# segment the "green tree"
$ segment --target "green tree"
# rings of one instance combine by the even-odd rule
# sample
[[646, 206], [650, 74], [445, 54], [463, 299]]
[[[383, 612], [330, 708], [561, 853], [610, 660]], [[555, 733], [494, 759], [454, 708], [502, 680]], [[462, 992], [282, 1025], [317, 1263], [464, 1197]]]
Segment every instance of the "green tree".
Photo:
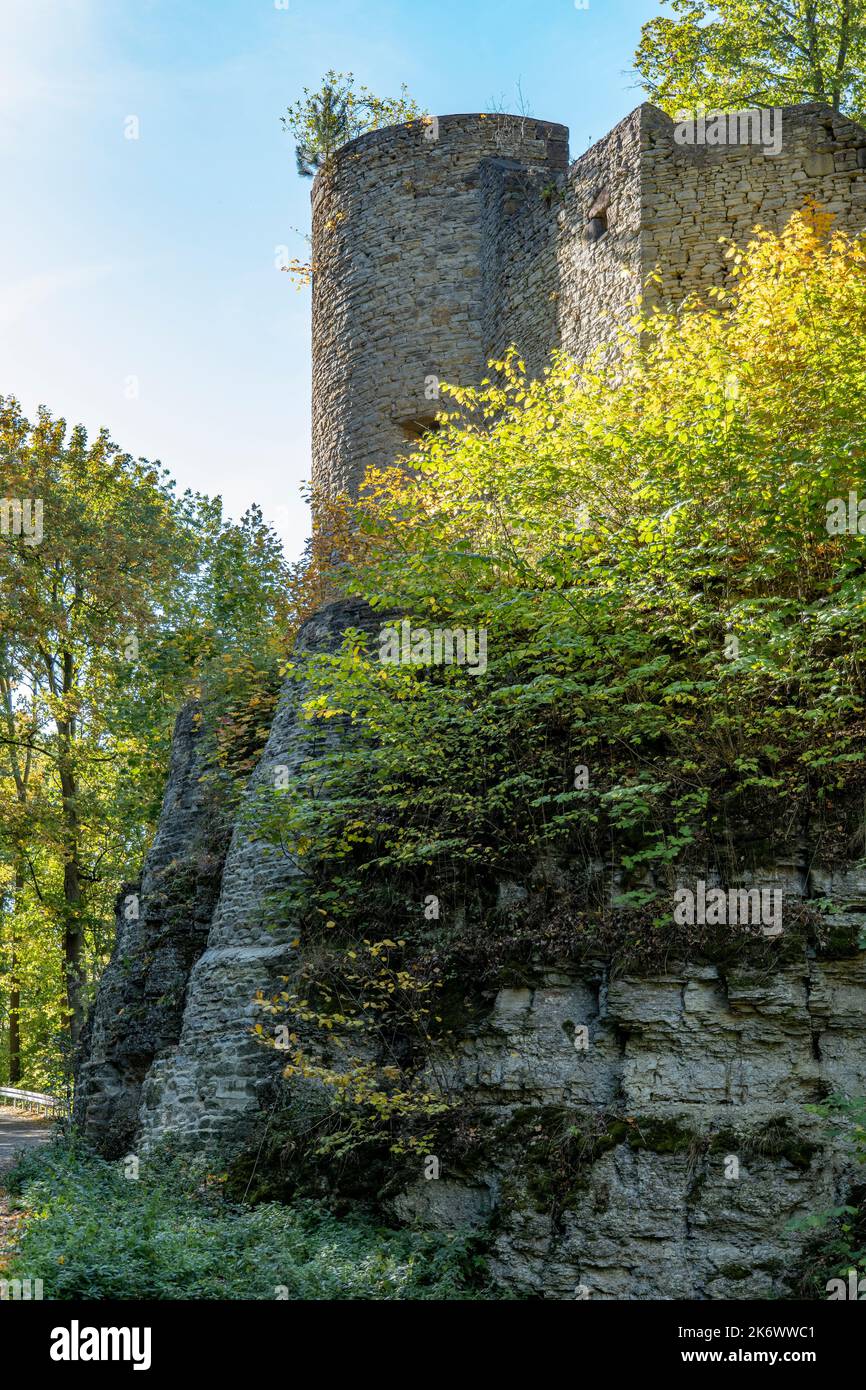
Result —
[[355, 86], [354, 74], [329, 70], [320, 89], [314, 92], [305, 87], [303, 97], [287, 108], [287, 114], [280, 119], [284, 130], [295, 137], [298, 174], [304, 177], [313, 177], [318, 170], [326, 165], [335, 151], [347, 142], [366, 132], [383, 126], [417, 120], [425, 114], [410, 97], [404, 83], [399, 98], [378, 98], [364, 85]]
[[[226, 808], [234, 801], [267, 736], [286, 651], [290, 574], [277, 539], [255, 506], [237, 524], [223, 518], [221, 499], [186, 493], [178, 500], [164, 470], [121, 453], [103, 432], [93, 441], [42, 411], [35, 425], [24, 418], [14, 399], [0, 400], [5, 499], [0, 547], [0, 987], [0, 1018], [5, 1025], [7, 1071], [12, 1078], [48, 1085], [65, 1022], [77, 1037], [88, 998], [113, 945], [114, 901], [122, 883], [136, 877], [159, 811], [177, 708], [190, 695], [201, 699], [214, 772]], [[23, 520], [34, 520], [36, 500], [42, 503], [41, 535], [27, 535]]]
[[702, 102], [710, 107], [731, 109], [821, 101], [860, 120], [866, 112], [866, 2], [859, 0], [704, 0], [661, 0], [672, 12], [644, 23], [635, 59], [636, 68], [651, 99], [673, 115], [677, 109], [692, 109]]
[[63, 878], [61, 903], [67, 1005], [73, 1041], [81, 1030], [84, 1013], [84, 955], [87, 884], [93, 879], [98, 855], [86, 856], [87, 829], [96, 825], [96, 803], [84, 793], [98, 767], [112, 763], [103, 714], [106, 695], [130, 644], [154, 625], [161, 597], [177, 567], [178, 549], [183, 541], [166, 481], [155, 466], [121, 453], [103, 431], [92, 443], [80, 427], [70, 430], [42, 408], [35, 426], [24, 418], [14, 398], [0, 399], [0, 434], [7, 496], [41, 511], [40, 536], [6, 534], [0, 541], [0, 637], [3, 643], [6, 685], [29, 691], [30, 733], [23, 741], [8, 726], [3, 738], [20, 802], [23, 782], [16, 775], [16, 756], [35, 754], [50, 761], [56, 795]]

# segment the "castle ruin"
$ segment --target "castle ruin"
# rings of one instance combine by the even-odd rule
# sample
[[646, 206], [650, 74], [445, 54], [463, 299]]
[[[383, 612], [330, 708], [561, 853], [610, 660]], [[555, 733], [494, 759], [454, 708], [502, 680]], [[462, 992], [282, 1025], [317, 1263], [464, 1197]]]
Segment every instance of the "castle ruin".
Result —
[[650, 274], [661, 272], [647, 299], [678, 304], [689, 294], [724, 282], [727, 269], [721, 237], [745, 243], [757, 224], [776, 231], [810, 199], [835, 216], [839, 226], [860, 231], [866, 224], [866, 131], [818, 103], [781, 109], [781, 153], [768, 155], [760, 143], [739, 145], [677, 144], [673, 120], [651, 104], [643, 104], [570, 165], [567, 128], [529, 117], [457, 115], [369, 132], [344, 146], [313, 185], [313, 486], [320, 494], [355, 493], [367, 467], [385, 467], [436, 418], [435, 379], [472, 386], [485, 376], [487, 364], [514, 342], [532, 375], [541, 373], [552, 349], [563, 348], [581, 361], [628, 323]]
[[[725, 281], [722, 238], [745, 241], [757, 224], [776, 230], [811, 198], [854, 231], [866, 227], [866, 131], [820, 104], [784, 108], [780, 154], [757, 147], [680, 145], [669, 117], [645, 103], [570, 165], [566, 128], [528, 117], [459, 115], [371, 132], [343, 147], [313, 185], [313, 483], [319, 494], [355, 493], [368, 466], [387, 466], [434, 423], [437, 380], [476, 385], [491, 359], [515, 343], [531, 372], [539, 373], [555, 346], [583, 359], [629, 322], [649, 273], [661, 271], [651, 296], [676, 306], [689, 293]], [[231, 1154], [246, 1144], [272, 1099], [282, 1059], [251, 1037], [257, 991], [268, 993], [298, 960], [291, 929], [269, 925], [264, 905], [295, 870], [252, 837], [242, 815], [226, 852], [212, 844], [197, 727], [186, 711], [178, 720], [171, 774], [158, 830], [140, 885], [141, 914], [130, 922], [119, 909], [116, 950], [100, 987], [78, 1076], [76, 1113], [87, 1134], [109, 1155], [146, 1149], [163, 1138]], [[737, 1117], [759, 1125], [814, 1100], [817, 1086], [866, 1092], [866, 952], [855, 959], [815, 961], [759, 981], [724, 979], [714, 967], [684, 967], [670, 976], [638, 979], [550, 975], [535, 989], [501, 989], [489, 1018], [469, 1026], [454, 1062], [454, 1081], [500, 1113], [541, 1103], [591, 1109], [617, 1102], [666, 1122], [682, 1113], [708, 1126]], [[580, 1206], [554, 1234], [545, 1216], [528, 1209], [501, 1221], [495, 1266], [509, 1287], [554, 1298], [570, 1298], [580, 1277], [603, 1297], [763, 1297], [797, 1243], [786, 1232], [788, 1217], [838, 1199], [836, 1168], [818, 1161], [806, 1170], [756, 1154], [747, 1184], [696, 1191], [686, 1151], [621, 1146], [600, 1157]], [[503, 1171], [449, 1176], [405, 1193], [394, 1210], [445, 1224], [484, 1219], [498, 1203]], [[285, 690], [247, 798], [274, 784], [274, 768], [297, 770], [312, 736], [299, 720], [297, 686]], [[794, 895], [838, 895], [866, 924], [866, 877], [808, 864], [772, 865], [771, 883]], [[366, 622], [360, 605], [335, 602], [310, 619], [300, 638], [301, 651], [334, 647], [346, 625]], [[592, 1070], [563, 1041], [564, 1019], [586, 1018], [595, 1042]]]

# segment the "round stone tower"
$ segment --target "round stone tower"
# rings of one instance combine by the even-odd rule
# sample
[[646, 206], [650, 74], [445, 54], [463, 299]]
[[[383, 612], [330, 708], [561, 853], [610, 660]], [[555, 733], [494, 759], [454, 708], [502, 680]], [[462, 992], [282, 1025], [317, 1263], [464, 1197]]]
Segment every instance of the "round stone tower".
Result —
[[475, 385], [485, 373], [484, 299], [486, 239], [480, 168], [485, 161], [498, 161], [513, 174], [522, 167], [534, 177], [549, 169], [552, 181], [567, 165], [567, 128], [528, 117], [472, 114], [432, 117], [367, 133], [344, 146], [314, 181], [312, 192], [313, 324], [312, 473], [314, 492], [330, 497], [344, 490], [354, 495], [368, 466], [386, 467], [431, 425], [439, 408], [438, 381]]

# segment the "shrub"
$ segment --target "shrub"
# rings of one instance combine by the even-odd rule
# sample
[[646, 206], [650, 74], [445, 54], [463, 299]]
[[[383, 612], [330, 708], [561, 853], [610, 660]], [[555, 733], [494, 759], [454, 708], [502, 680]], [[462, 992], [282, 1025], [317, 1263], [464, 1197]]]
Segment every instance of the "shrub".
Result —
[[475, 1239], [385, 1228], [361, 1214], [338, 1220], [323, 1206], [305, 1200], [289, 1207], [270, 1202], [251, 1207], [225, 1200], [222, 1175], [203, 1172], [187, 1160], [142, 1161], [138, 1181], [125, 1178], [123, 1163], [109, 1163], [89, 1153], [75, 1137], [30, 1152], [7, 1178], [7, 1187], [28, 1210], [21, 1247], [5, 1277], [42, 1278], [46, 1299], [128, 1299], [459, 1300], [496, 1297], [485, 1275], [483, 1259]]
[[[866, 252], [863, 241], [831, 234], [827, 218], [813, 210], [795, 216], [780, 236], [762, 233], [745, 249], [729, 248], [734, 287], [636, 321], [616, 360], [580, 367], [561, 353], [541, 380], [530, 380], [515, 351], [496, 364], [481, 389], [444, 388], [448, 407], [404, 468], [369, 474], [354, 516], [339, 582], [383, 616], [380, 638], [350, 629], [338, 651], [295, 664], [312, 730], [338, 726], [339, 738], [321, 737], [298, 777], [259, 807], [259, 833], [298, 868], [283, 911], [299, 910], [306, 1004], [289, 1010], [301, 1062], [373, 1010], [354, 964], [376, 943], [399, 933], [399, 954], [389, 962], [409, 978], [442, 978], [444, 996], [459, 972], [435, 969], [449, 949], [454, 960], [494, 937], [506, 915], [514, 939], [519, 912], [495, 913], [501, 882], [540, 883], [547, 896], [523, 935], [531, 945], [555, 918], [557, 882], [571, 887], [573, 900], [559, 914], [573, 939], [606, 951], [613, 917], [634, 947], [660, 942], [659, 955], [694, 953], [703, 943], [672, 922], [673, 887], [684, 863], [716, 871], [722, 884], [769, 866], [807, 834], [812, 859], [848, 861], [863, 853], [864, 532], [828, 526], [852, 492], [866, 494]], [[367, 1027], [363, 1045], [325, 1079], [349, 1094], [362, 1065], [378, 1061], [377, 1095], [410, 1094], [414, 1079], [429, 1074], [429, 1051]], [[816, 909], [791, 906], [779, 941], [740, 929], [777, 962], [805, 937], [830, 939]], [[487, 635], [485, 663], [435, 663], [425, 644], [436, 629]], [[398, 654], [386, 631], [406, 623], [411, 639]], [[310, 973], [327, 982], [327, 1008], [313, 990]]]

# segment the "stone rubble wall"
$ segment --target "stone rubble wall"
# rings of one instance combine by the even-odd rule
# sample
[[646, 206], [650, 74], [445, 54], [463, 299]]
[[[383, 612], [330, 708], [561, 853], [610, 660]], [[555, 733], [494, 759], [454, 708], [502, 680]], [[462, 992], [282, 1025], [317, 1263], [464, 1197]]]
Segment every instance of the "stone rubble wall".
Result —
[[[644, 269], [640, 261], [642, 201], [640, 152], [646, 106], [639, 107], [570, 166], [558, 234], [561, 289], [559, 326], [561, 347], [581, 362], [626, 327], [635, 310]], [[606, 232], [590, 214], [602, 208]]]
[[644, 277], [659, 265], [663, 282], [660, 298], [677, 305], [690, 293], [724, 282], [730, 271], [719, 237], [745, 243], [757, 224], [776, 232], [811, 199], [834, 216], [838, 227], [860, 233], [866, 226], [866, 130], [818, 103], [781, 108], [782, 153], [768, 156], [756, 145], [690, 146], [675, 143], [673, 121], [651, 105], [641, 106], [641, 264]]
[[[532, 375], [541, 373], [553, 348], [561, 347], [581, 362], [627, 327], [642, 294], [647, 302], [677, 306], [688, 294], [730, 281], [730, 268], [722, 238], [745, 245], [758, 225], [776, 232], [810, 200], [834, 216], [838, 227], [859, 233], [866, 225], [866, 131], [820, 104], [781, 108], [781, 154], [766, 154], [760, 145], [689, 146], [676, 143], [674, 121], [648, 102], [639, 107], [552, 181], [545, 174], [495, 162], [484, 170], [486, 356], [498, 356], [514, 342]], [[658, 269], [662, 284], [648, 286], [647, 279]]]
[[484, 362], [499, 358], [513, 342], [531, 375], [539, 375], [559, 342], [559, 313], [560, 273], [555, 232], [565, 179], [564, 171], [552, 178], [550, 172], [529, 170], [513, 161], [489, 160], [482, 164], [480, 186], [482, 207], [484, 320], [483, 324]]
[[[324, 495], [356, 491], [367, 468], [386, 466], [407, 454], [441, 407], [432, 378], [474, 386], [487, 374], [487, 364], [514, 343], [532, 375], [540, 373], [558, 346], [582, 361], [628, 326], [640, 299], [677, 306], [688, 294], [727, 282], [731, 272], [722, 238], [746, 243], [757, 225], [776, 230], [812, 199], [848, 230], [861, 231], [866, 223], [866, 131], [820, 104], [781, 108], [782, 152], [768, 155], [760, 144], [679, 145], [671, 118], [645, 102], [569, 166], [566, 128], [524, 116], [452, 116], [439, 118], [435, 140], [423, 122], [371, 132], [341, 149], [329, 174], [318, 175], [313, 188], [313, 484]], [[658, 270], [661, 284], [646, 282]]]

